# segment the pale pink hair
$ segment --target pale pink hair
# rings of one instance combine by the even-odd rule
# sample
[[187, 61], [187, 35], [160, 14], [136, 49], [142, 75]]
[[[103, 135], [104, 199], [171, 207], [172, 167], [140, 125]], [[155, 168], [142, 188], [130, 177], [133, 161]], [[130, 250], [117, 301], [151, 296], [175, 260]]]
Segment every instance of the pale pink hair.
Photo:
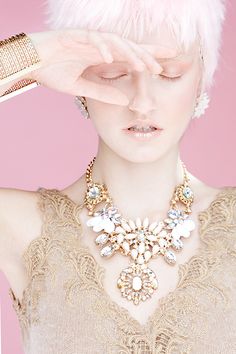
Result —
[[203, 85], [205, 89], [210, 88], [214, 81], [213, 76], [218, 63], [221, 41], [222, 26], [225, 16], [225, 7], [224, 0], [45, 0], [45, 5], [46, 23], [51, 29], [72, 28], [84, 28], [92, 30], [97, 30], [109, 32], [114, 32], [126, 38], [131, 34], [133, 40], [141, 43], [143, 37], [158, 31], [163, 21], [168, 27], [168, 28], [175, 37], [178, 43], [184, 50], [188, 50], [189, 46], [198, 38], [203, 56], [204, 60], [204, 66]]

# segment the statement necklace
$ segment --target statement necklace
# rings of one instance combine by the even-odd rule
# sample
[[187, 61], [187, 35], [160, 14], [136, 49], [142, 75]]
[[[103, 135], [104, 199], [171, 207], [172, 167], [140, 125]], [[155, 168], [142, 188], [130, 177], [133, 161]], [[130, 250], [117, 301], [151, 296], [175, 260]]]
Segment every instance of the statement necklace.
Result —
[[[92, 168], [96, 158], [95, 156], [87, 167], [86, 174], [86, 178], [87, 188], [84, 200], [84, 204], [88, 210], [88, 215], [93, 216], [86, 221], [87, 226], [92, 227], [93, 231], [98, 234], [94, 242], [101, 248], [100, 255], [106, 259], [118, 252], [131, 258], [129, 266], [121, 271], [120, 275], [117, 281], [117, 286], [120, 290], [123, 297], [137, 305], [140, 301], [144, 301], [152, 296], [153, 292], [158, 288], [159, 284], [154, 271], [147, 266], [151, 258], [155, 258], [161, 255], [168, 264], [173, 265], [176, 263], [176, 256], [173, 250], [177, 252], [181, 251], [183, 247], [183, 243], [181, 238], [189, 238], [191, 231], [195, 229], [195, 224], [193, 220], [189, 219], [189, 215], [192, 213], [191, 208], [194, 199], [193, 192], [188, 184], [189, 180], [185, 166], [181, 160], [184, 174], [183, 183], [176, 186], [170, 204], [170, 208], [167, 213], [167, 217], [163, 220], [150, 223], [147, 217], [142, 221], [138, 216], [135, 221], [129, 219], [125, 219], [114, 205], [111, 198], [108, 194], [106, 185], [93, 182], [92, 177]], [[105, 206], [96, 211], [93, 211], [97, 205], [105, 202]], [[184, 210], [179, 209], [177, 206], [178, 202], [184, 206]]]

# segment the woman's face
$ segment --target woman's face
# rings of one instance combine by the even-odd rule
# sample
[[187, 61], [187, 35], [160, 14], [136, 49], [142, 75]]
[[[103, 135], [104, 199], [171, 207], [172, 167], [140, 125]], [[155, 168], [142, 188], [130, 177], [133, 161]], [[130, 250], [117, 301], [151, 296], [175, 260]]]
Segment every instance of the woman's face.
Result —
[[[128, 97], [130, 103], [126, 106], [110, 104], [89, 98], [86, 98], [91, 119], [99, 136], [99, 149], [118, 155], [122, 158], [131, 162], [151, 162], [159, 159], [172, 150], [178, 150], [178, 145], [191, 119], [200, 89], [202, 70], [202, 65], [200, 57], [198, 44], [194, 43], [187, 53], [179, 54], [177, 59], [170, 59], [156, 58], [163, 68], [162, 73], [152, 78], [152, 73], [147, 69], [142, 72], [134, 71], [127, 62], [114, 62], [110, 64], [105, 63], [87, 68], [83, 76], [92, 81], [118, 88]], [[149, 139], [139, 140], [125, 133], [123, 129], [136, 119], [144, 123], [148, 119], [163, 129], [160, 134]], [[148, 50], [155, 47], [155, 43], [168, 46], [173, 48], [177, 48], [176, 42], [167, 31], [163, 31], [163, 36], [148, 37], [142, 42], [142, 46]]]

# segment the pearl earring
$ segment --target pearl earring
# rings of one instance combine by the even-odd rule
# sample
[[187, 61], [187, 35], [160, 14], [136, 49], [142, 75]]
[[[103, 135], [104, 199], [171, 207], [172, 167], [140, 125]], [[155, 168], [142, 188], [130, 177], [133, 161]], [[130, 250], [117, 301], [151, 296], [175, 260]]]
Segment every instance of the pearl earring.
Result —
[[80, 110], [82, 115], [85, 119], [89, 119], [90, 118], [88, 110], [86, 101], [85, 97], [81, 96], [76, 96], [75, 98], [75, 102], [78, 107]]
[[192, 119], [197, 118], [198, 118], [205, 113], [206, 107], [207, 109], [210, 100], [208, 94], [205, 92], [204, 91], [197, 99], [196, 104], [192, 118]]

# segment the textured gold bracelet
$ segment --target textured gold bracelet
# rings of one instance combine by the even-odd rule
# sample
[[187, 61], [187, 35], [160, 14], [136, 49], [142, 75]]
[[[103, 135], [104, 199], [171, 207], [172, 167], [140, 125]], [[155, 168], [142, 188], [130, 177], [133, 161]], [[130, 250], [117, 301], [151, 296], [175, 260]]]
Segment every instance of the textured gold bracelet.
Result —
[[37, 52], [30, 38], [26, 34], [22, 32], [4, 40], [0, 40], [0, 82], [3, 84], [7, 82], [11, 81], [15, 79], [20, 79], [4, 92], [0, 97], [0, 103], [10, 98], [40, 85], [40, 83], [35, 80], [28, 78], [21, 79], [22, 76], [29, 73], [34, 70], [41, 67], [41, 62]]
[[17, 82], [4, 92], [0, 97], [0, 103], [10, 98], [27, 91], [40, 85], [36, 80], [30, 79], [23, 79]]
[[0, 80], [10, 76], [35, 64], [40, 62], [40, 59], [36, 50], [30, 38], [26, 34], [22, 32], [22, 33], [14, 35], [9, 38], [0, 41]]

